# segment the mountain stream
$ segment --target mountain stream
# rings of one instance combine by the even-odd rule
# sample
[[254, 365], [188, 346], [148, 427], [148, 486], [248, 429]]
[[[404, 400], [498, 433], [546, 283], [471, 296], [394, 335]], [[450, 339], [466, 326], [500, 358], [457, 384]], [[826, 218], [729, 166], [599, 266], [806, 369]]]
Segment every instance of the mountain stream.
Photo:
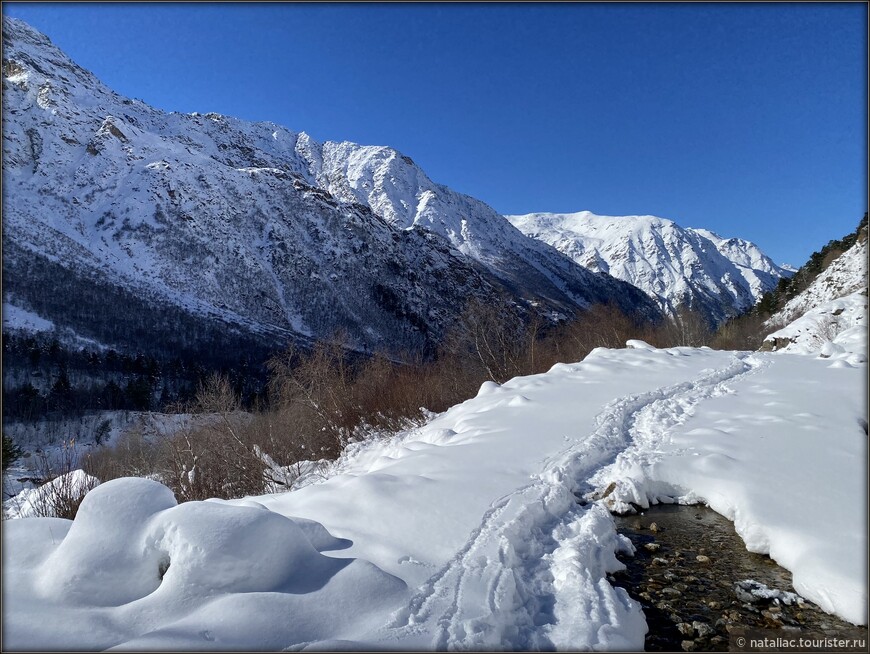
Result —
[[[790, 573], [767, 556], [749, 552], [728, 519], [702, 505], [657, 505], [636, 515], [614, 516], [618, 531], [629, 538], [637, 550], [634, 556], [619, 556], [627, 570], [609, 575], [611, 583], [626, 589], [630, 596], [641, 604], [649, 627], [645, 642], [646, 651], [750, 651], [736, 646], [743, 630], [764, 630], [767, 636], [826, 638], [867, 638], [867, 628], [855, 626], [823, 611], [794, 593]], [[863, 648], [850, 651], [867, 651]]]

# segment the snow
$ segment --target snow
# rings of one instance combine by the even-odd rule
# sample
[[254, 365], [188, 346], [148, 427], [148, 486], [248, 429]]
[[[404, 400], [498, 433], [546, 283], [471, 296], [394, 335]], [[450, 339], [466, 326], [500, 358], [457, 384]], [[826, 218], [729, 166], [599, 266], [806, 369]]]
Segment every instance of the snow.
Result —
[[818, 356], [835, 360], [844, 360], [850, 363], [862, 363], [867, 361], [867, 347], [866, 340], [868, 320], [868, 299], [866, 289], [862, 292], [856, 292], [844, 297], [822, 303], [782, 328], [765, 337], [765, 344], [775, 351]]
[[[866, 624], [866, 296], [826, 310], [853, 323], [820, 347], [821, 356], [654, 347], [634, 339], [622, 350], [596, 349], [581, 363], [558, 364], [544, 374], [485, 384], [475, 397], [401, 434], [357, 444], [332, 464], [310, 463], [307, 481], [292, 492], [237, 500], [177, 503], [169, 490], [154, 480], [107, 480], [86, 495], [75, 521], [34, 517], [3, 522], [4, 646], [10, 649], [641, 649], [646, 625], [640, 606], [605, 578], [629, 544], [617, 535], [608, 508], [625, 510], [659, 501], [704, 502], [730, 519], [750, 550], [767, 553], [793, 573], [796, 593], [853, 622]], [[248, 123], [216, 114], [167, 114], [114, 94], [24, 24], [4, 18], [5, 55], [40, 68], [15, 74], [3, 97], [19, 113], [4, 129], [4, 180], [10, 202], [4, 202], [4, 233], [27, 249], [89, 269], [107, 267], [119, 282], [231, 320], [311, 332], [323, 308], [308, 302], [309, 279], [346, 278], [351, 244], [363, 241], [381, 252], [419, 226], [452, 248], [446, 257], [434, 248], [417, 255], [394, 249], [402, 268], [455, 270], [460, 252], [558, 308], [630, 293], [630, 287], [578, 268], [547, 244], [529, 240], [487, 205], [432, 182], [410, 159], [389, 148], [325, 142], [266, 123]], [[586, 265], [615, 274], [621, 267], [665, 305], [684, 292], [733, 307], [749, 306], [780, 272], [750, 244], [645, 216], [632, 223], [586, 215], [605, 231]], [[324, 304], [353, 316], [371, 304], [353, 285]], [[43, 325], [48, 322], [9, 303], [12, 324]], [[97, 226], [107, 211], [128, 224]], [[214, 271], [217, 260], [233, 262], [220, 281]], [[171, 220], [157, 220], [157, 205], [171, 207]], [[620, 236], [619, 228], [635, 225], [640, 238]], [[371, 258], [354, 270], [381, 266], [386, 260]], [[295, 244], [286, 262], [276, 243]], [[838, 282], [829, 301], [850, 293]], [[228, 281], [252, 295], [224, 292]], [[63, 92], [46, 82], [66, 78]], [[161, 245], [148, 249], [139, 232]], [[352, 208], [364, 203], [375, 215]]]
[[[404, 338], [419, 347], [419, 325], [408, 316], [422, 316], [429, 334], [442, 335], [464, 300], [471, 295], [493, 302], [499, 285], [517, 300], [535, 298], [551, 313], [565, 317], [596, 300], [612, 300], [652, 317], [657, 309], [643, 294], [612, 278], [592, 274], [541, 242], [532, 242], [487, 204], [434, 182], [410, 159], [390, 147], [316, 141], [306, 134], [265, 122], [253, 123], [214, 113], [168, 114], [112, 92], [24, 22], [4, 17], [4, 59], [15, 82], [4, 86], [4, 108], [8, 109], [3, 135], [4, 233], [9, 243], [36, 256], [50, 258], [86, 278], [93, 276], [145, 297], [184, 308], [197, 316], [217, 319], [285, 341], [294, 334], [326, 338], [340, 327], [371, 349], [381, 349]], [[375, 289], [387, 287], [402, 301], [401, 317], [377, 301]], [[396, 275], [396, 266], [414, 275]]]
[[14, 568], [4, 576], [4, 596], [15, 588], [15, 603], [25, 619], [5, 625], [4, 644], [8, 647], [28, 647], [37, 642], [49, 649], [121, 647], [125, 649], [238, 649], [254, 641], [262, 649], [278, 649], [287, 643], [340, 635], [342, 627], [361, 628], [368, 612], [384, 611], [404, 590], [404, 584], [364, 562], [331, 558], [319, 553], [295, 521], [249, 503], [235, 506], [219, 502], [194, 502], [177, 505], [171, 492], [159, 483], [142, 479], [122, 479], [106, 482], [87, 495], [74, 522], [51, 519], [10, 520], [5, 529], [4, 563]]
[[850, 621], [863, 624], [867, 618], [866, 557], [867, 541], [865, 533], [867, 441], [862, 422], [866, 416], [863, 393], [867, 365], [839, 367], [825, 360], [792, 355], [759, 353], [745, 357], [743, 372], [703, 393], [691, 390], [662, 403], [654, 403], [636, 416], [634, 426], [637, 436], [633, 445], [620, 453], [612, 465], [598, 472], [592, 480], [599, 489], [615, 482], [616, 488], [604, 501], [615, 510], [629, 510], [628, 502], [644, 507], [660, 501], [703, 502], [732, 521], [750, 551], [768, 554], [793, 574], [793, 585], [799, 594]]
[[[614, 554], [632, 547], [616, 533], [608, 509], [659, 501], [704, 502], [730, 519], [750, 550], [768, 553], [793, 573], [796, 593], [853, 622], [866, 624], [866, 447], [864, 393], [865, 366], [833, 366], [831, 360], [777, 353], [728, 352], [687, 348], [656, 349], [636, 340], [629, 349], [595, 349], [582, 363], [556, 365], [548, 373], [483, 385], [477, 396], [404, 433], [355, 445], [318, 480], [295, 491], [238, 500], [175, 504], [170, 492], [155, 482], [123, 479], [104, 483], [88, 494], [74, 523], [40, 518], [7, 521], [4, 555], [6, 606], [4, 643], [12, 648], [224, 649], [641, 649], [646, 626], [640, 606], [607, 581], [606, 574], [621, 567]], [[583, 504], [577, 497], [600, 497], [612, 481], [617, 489], [602, 499]]]
[[772, 599], [777, 604], [781, 603], [786, 605], [803, 604], [804, 600], [798, 595], [794, 593], [777, 589], [771, 589], [766, 584], [750, 579], [746, 579], [739, 582], [735, 585], [735, 590], [738, 598], [742, 601], [753, 603], [762, 600], [767, 600]]
[[809, 311], [829, 302], [863, 290], [866, 296], [868, 281], [866, 231], [865, 236], [838, 257], [803, 291], [786, 303], [785, 307], [769, 319], [766, 324], [771, 327], [779, 327], [787, 324], [804, 315]]
[[540, 213], [506, 216], [511, 223], [525, 234], [553, 246], [576, 262], [594, 271], [602, 271], [635, 285], [657, 301], [663, 310], [671, 312], [688, 303], [697, 307], [699, 302], [718, 321], [737, 310], [747, 309], [756, 303], [766, 291], [773, 289], [781, 277], [789, 276], [789, 271], [776, 265], [753, 243], [737, 238], [726, 239], [708, 230], [681, 227], [673, 221], [653, 216], [603, 216], [584, 211], [570, 214]]
[[32, 312], [7, 302], [3, 302], [3, 326], [4, 330], [12, 329], [33, 332], [53, 331], [54, 325], [51, 321], [47, 320]]
[[36, 516], [55, 516], [58, 501], [68, 497], [73, 497], [83, 495], [89, 490], [100, 484], [99, 480], [78, 469], [62, 475], [36, 488], [25, 488], [13, 498], [4, 502], [4, 518], [24, 518]]
[[787, 302], [785, 306], [764, 324], [776, 330], [765, 337], [764, 347], [774, 351], [815, 356], [836, 361], [835, 365], [860, 365], [867, 361], [868, 291], [866, 230], [859, 237], [855, 244], [832, 261], [809, 286]]

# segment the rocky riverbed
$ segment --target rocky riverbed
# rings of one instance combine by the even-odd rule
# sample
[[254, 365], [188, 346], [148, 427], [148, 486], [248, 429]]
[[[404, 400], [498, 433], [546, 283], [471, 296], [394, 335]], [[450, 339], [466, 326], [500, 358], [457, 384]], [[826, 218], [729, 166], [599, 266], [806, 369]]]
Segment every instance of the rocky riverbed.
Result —
[[766, 556], [748, 552], [730, 521], [705, 506], [658, 505], [638, 515], [615, 516], [618, 530], [632, 541], [637, 551], [634, 556], [620, 556], [628, 569], [610, 576], [612, 584], [622, 587], [642, 605], [649, 628], [645, 643], [646, 651], [727, 651], [735, 648], [730, 635], [745, 629], [778, 630], [785, 636], [867, 638], [867, 627], [857, 627], [826, 613], [794, 593], [790, 573]]

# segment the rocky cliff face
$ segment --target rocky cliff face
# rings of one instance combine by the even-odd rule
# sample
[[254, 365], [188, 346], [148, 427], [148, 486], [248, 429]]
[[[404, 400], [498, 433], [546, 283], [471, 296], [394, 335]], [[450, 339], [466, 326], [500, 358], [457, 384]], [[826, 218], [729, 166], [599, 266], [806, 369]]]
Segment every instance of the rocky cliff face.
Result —
[[7, 302], [63, 324], [64, 301], [93, 302], [92, 312], [113, 311], [85, 293], [48, 302], [52, 271], [62, 270], [85, 285], [98, 281], [164, 308], [276, 340], [297, 336], [318, 338], [343, 328], [359, 348], [417, 347], [437, 342], [468, 298], [533, 307], [548, 315], [566, 315], [597, 301], [615, 301], [627, 310], [652, 318], [659, 314], [655, 305], [636, 289], [605, 274], [589, 272], [545, 244], [529, 240], [487, 205], [432, 182], [410, 159], [389, 148], [316, 142], [308, 136], [271, 123], [251, 123], [216, 114], [169, 114], [112, 92], [53, 46], [47, 38], [20, 21], [3, 18], [4, 265], [12, 284], [4, 288]]

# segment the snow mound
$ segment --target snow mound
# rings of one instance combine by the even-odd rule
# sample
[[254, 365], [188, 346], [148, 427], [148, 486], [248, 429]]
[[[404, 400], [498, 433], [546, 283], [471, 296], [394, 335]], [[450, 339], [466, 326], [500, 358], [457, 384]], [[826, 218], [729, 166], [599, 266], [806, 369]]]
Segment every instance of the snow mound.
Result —
[[[323, 639], [341, 631], [337, 624], [342, 612], [353, 610], [347, 624], [360, 623], [370, 606], [383, 612], [405, 594], [405, 584], [366, 562], [325, 557], [314, 547], [305, 532], [314, 534], [322, 547], [342, 545], [319, 526], [307, 521], [305, 527], [260, 505], [235, 505], [223, 502], [190, 502], [178, 505], [170, 489], [152, 480], [127, 478], [108, 481], [87, 494], [74, 521], [40, 518], [10, 521], [4, 551], [4, 567], [14, 572], [4, 582], [15, 589], [23, 612], [5, 626], [4, 644], [15, 649], [61, 649], [73, 642], [87, 649], [103, 649], [122, 643], [131, 648], [183, 648], [237, 648], [243, 645], [275, 650], [310, 638]], [[190, 619], [191, 631], [180, 636], [173, 625]], [[360, 589], [378, 594], [363, 604]], [[36, 605], [40, 610], [28, 613], [25, 607]]]
[[137, 542], [143, 524], [156, 513], [177, 504], [169, 488], [151, 480], [130, 478], [113, 480], [101, 485], [85, 496], [76, 518], [64, 539], [39, 568], [36, 577], [36, 588], [41, 595], [82, 605], [118, 606], [152, 593], [160, 584], [159, 566], [163, 553], [155, 547], [145, 547]]
[[652, 352], [658, 349], [642, 340], [638, 339], [629, 339], [626, 343], [626, 347], [629, 349], [643, 350]]

